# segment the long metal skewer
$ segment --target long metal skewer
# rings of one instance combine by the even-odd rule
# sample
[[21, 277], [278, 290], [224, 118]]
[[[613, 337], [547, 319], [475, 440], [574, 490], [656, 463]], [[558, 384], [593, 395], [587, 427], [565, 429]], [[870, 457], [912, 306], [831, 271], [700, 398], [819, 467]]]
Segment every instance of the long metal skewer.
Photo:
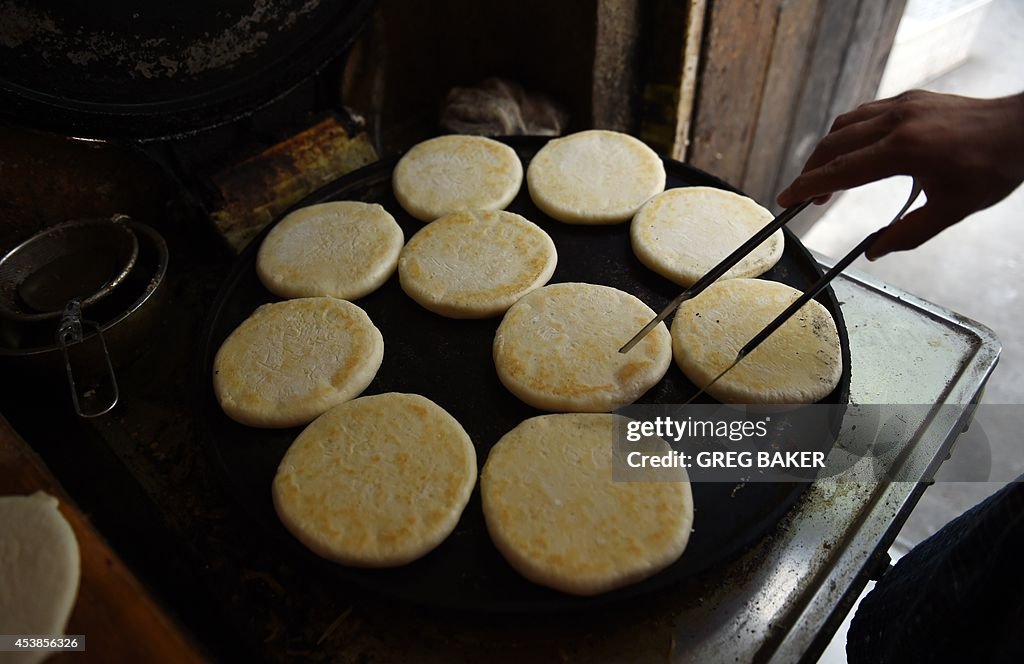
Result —
[[619, 353], [627, 353], [660, 323], [663, 321], [685, 301], [697, 295], [710, 285], [767, 239], [771, 235], [807, 207], [811, 201], [805, 201], [783, 211], [754, 235], [701, 277], [700, 279], [674, 299], [653, 319], [619, 349]]
[[830, 269], [816, 282], [739, 350], [733, 362], [723, 370], [709, 383], [682, 405], [687, 405], [702, 395], [789, 319], [794, 313], [828, 286], [832, 279], [840, 273], [862, 254], [887, 227], [900, 220], [919, 195], [922, 189], [915, 179], [909, 198], [894, 218], [885, 226], [868, 235]]

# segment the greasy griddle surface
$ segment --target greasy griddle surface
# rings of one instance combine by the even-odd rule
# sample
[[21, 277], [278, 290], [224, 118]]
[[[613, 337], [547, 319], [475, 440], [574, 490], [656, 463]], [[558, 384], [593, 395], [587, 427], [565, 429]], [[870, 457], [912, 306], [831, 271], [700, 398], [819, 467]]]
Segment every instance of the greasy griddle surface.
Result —
[[[213, 357], [225, 337], [258, 306], [278, 299], [263, 288], [254, 271], [260, 236], [240, 256], [211, 311], [199, 379], [198, 417], [211, 449], [238, 499], [251, 509], [261, 530], [254, 537], [254, 546], [282, 546], [289, 555], [387, 595], [433, 606], [462, 609], [523, 612], [583, 608], [652, 592], [692, 576], [730, 558], [768, 533], [803, 493], [805, 483], [748, 483], [739, 491], [730, 483], [694, 483], [695, 528], [686, 551], [677, 563], [644, 582], [593, 598], [577, 598], [531, 584], [509, 567], [488, 539], [477, 488], [454, 533], [432, 553], [408, 566], [386, 570], [365, 570], [342, 567], [319, 559], [295, 542], [276, 518], [269, 489], [279, 461], [301, 429], [265, 430], [244, 427], [223, 416], [211, 387]], [[385, 341], [384, 362], [365, 395], [394, 391], [424, 394], [456, 417], [474, 440], [480, 468], [497, 439], [524, 419], [543, 413], [520, 402], [501, 385], [494, 368], [490, 347], [500, 318], [474, 321], [447, 319], [421, 308], [401, 291], [396, 273], [380, 290], [358, 301], [381, 331]], [[582, 281], [612, 286], [636, 295], [657, 312], [680, 291], [680, 287], [648, 270], [632, 255], [627, 224], [593, 227], [562, 224], [545, 216], [531, 203], [525, 184], [509, 209], [535, 222], [551, 235], [558, 250], [558, 265], [551, 282]], [[424, 225], [401, 210], [390, 189], [394, 160], [371, 165], [315, 192], [298, 206], [334, 200], [359, 200], [380, 203], [400, 222], [407, 240]], [[814, 260], [788, 230], [783, 260], [764, 277], [804, 289], [821, 274]], [[673, 363], [665, 378], [639, 401], [643, 403], [682, 403], [697, 390]], [[819, 298], [836, 319], [842, 343], [844, 371], [839, 387], [823, 402], [846, 403], [849, 381], [849, 342], [838, 305], [830, 289]], [[706, 185], [735, 190], [716, 178], [684, 164], [667, 160], [668, 187]], [[526, 138], [509, 140], [526, 165], [545, 140]]]

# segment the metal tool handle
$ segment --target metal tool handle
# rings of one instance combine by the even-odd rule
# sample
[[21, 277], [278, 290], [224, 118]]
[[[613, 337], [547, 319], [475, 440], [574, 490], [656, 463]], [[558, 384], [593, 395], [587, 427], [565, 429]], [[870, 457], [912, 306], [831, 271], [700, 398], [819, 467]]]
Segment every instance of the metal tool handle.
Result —
[[821, 292], [831, 281], [863, 253], [877, 238], [887, 228], [900, 220], [923, 190], [921, 186], [915, 179], [910, 195], [900, 210], [889, 223], [866, 237], [842, 258], [806, 291], [740, 349], [733, 361], [708, 383], [682, 405], [690, 404], [702, 395], [725, 375], [738, 365], [740, 361], [750, 353], [780, 327], [798, 310], [811, 299]]
[[890, 226], [900, 220], [921, 192], [921, 187], [915, 180], [912, 191], [907, 201], [890, 223], [867, 236], [827, 271], [810, 287], [771, 322], [739, 350], [737, 360], [743, 358], [764, 341], [793, 315], [796, 311], [826, 288], [831, 281], [854, 261]]
[[676, 306], [682, 303], [682, 297], [686, 296], [692, 298], [699, 294], [722, 276], [731, 268], [753, 251], [773, 234], [806, 208], [812, 202], [808, 200], [786, 209], [705, 274], [679, 297]]
[[731, 268], [807, 207], [812, 201], [808, 200], [786, 209], [726, 257], [708, 271], [697, 281], [669, 303], [659, 314], [642, 328], [638, 333], [619, 349], [619, 353], [626, 353], [634, 347], [652, 330], [676, 310], [683, 302], [696, 296], [722, 276]]
[[[72, 299], [65, 307], [57, 333], [57, 344], [62, 351], [73, 404], [76, 412], [82, 418], [92, 418], [106, 414], [117, 404], [119, 397], [118, 387], [112, 362], [100, 324], [82, 319], [82, 305], [80, 300]], [[101, 404], [97, 410], [88, 412], [83, 411], [79, 397], [73, 368], [70, 358], [69, 347], [82, 343], [86, 336], [83, 325], [92, 328], [99, 340], [112, 389], [112, 397], [108, 404]]]
[[874, 232], [865, 238], [853, 249], [841, 259], [798, 298], [739, 350], [736, 358], [743, 358], [751, 352], [764, 341], [791, 317], [794, 313], [824, 290], [832, 280], [862, 254], [881, 233], [884, 228]]

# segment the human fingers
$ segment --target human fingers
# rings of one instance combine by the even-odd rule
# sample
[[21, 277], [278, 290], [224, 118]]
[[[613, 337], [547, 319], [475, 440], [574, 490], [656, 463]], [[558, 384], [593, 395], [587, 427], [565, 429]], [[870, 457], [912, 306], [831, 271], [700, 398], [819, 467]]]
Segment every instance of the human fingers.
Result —
[[836, 117], [830, 128], [830, 133], [840, 130], [850, 125], [866, 121], [875, 117], [886, 113], [896, 101], [900, 98], [897, 96], [869, 102], [865, 103], [850, 111], [843, 113]]
[[908, 213], [901, 219], [884, 230], [865, 252], [866, 259], [873, 261], [891, 252], [909, 250], [916, 248], [942, 231], [960, 221], [965, 215], [950, 210], [947, 206], [941, 206], [933, 203], [929, 203]]
[[893, 128], [892, 117], [887, 113], [880, 113], [864, 120], [843, 127], [832, 131], [819, 142], [804, 166], [804, 172], [817, 168], [842, 154], [848, 153], [867, 146], [880, 140], [889, 134]]
[[842, 114], [835, 119], [831, 127], [830, 132], [836, 131], [852, 124], [862, 122], [880, 115], [886, 115], [895, 110], [898, 114], [898, 109], [907, 105], [944, 96], [921, 90], [907, 90], [897, 95], [865, 103], [852, 110]]
[[839, 155], [819, 167], [806, 171], [796, 178], [777, 198], [778, 204], [784, 207], [794, 205], [802, 201], [827, 195], [837, 191], [848, 189], [901, 173], [900, 161], [886, 154], [886, 146], [879, 141], [862, 148]]

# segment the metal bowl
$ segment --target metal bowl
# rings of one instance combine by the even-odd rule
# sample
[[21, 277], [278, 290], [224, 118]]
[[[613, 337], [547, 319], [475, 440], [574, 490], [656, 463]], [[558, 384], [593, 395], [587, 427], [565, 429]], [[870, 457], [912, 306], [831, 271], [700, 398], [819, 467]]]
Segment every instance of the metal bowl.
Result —
[[[85, 317], [95, 323], [73, 349], [74, 381], [82, 389], [107, 380], [112, 368], [123, 365], [135, 358], [142, 345], [159, 322], [159, 313], [167, 292], [166, 279], [169, 257], [166, 243], [160, 234], [146, 224], [122, 220], [138, 240], [138, 255], [134, 266], [116, 288], [87, 311]], [[61, 311], [53, 321], [20, 322], [0, 317], [0, 367], [17, 374], [22, 381], [43, 387], [47, 393], [56, 393], [53, 389], [71, 378], [68, 370], [69, 362], [56, 337]]]
[[86, 310], [112, 293], [126, 278], [136, 263], [139, 249], [137, 237], [129, 226], [127, 216], [117, 215], [110, 219], [91, 219], [71, 221], [48, 228], [25, 241], [0, 258], [0, 316], [21, 323], [57, 320], [68, 302], [78, 299]]

